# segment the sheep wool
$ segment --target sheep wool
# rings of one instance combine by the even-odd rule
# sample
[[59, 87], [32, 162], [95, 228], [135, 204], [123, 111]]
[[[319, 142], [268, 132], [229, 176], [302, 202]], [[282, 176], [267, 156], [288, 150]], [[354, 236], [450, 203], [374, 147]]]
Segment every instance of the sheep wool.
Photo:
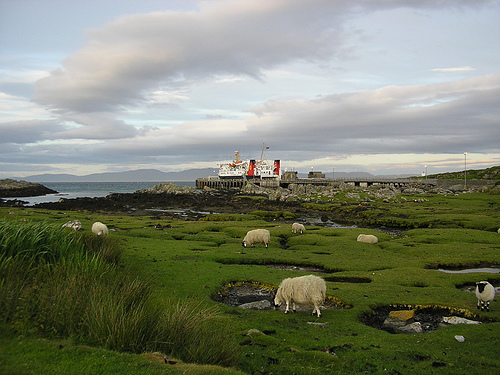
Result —
[[478, 300], [477, 309], [489, 311], [490, 302], [494, 299], [495, 295], [495, 290], [492, 284], [486, 281], [481, 281], [476, 283], [475, 293]]
[[281, 283], [275, 297], [274, 303], [279, 306], [284, 303], [286, 303], [285, 313], [289, 313], [290, 302], [295, 313], [296, 308], [296, 304], [314, 306], [312, 313], [313, 315], [317, 312], [318, 319], [321, 315], [320, 308], [324, 301], [326, 296], [326, 284], [323, 278], [313, 275], [308, 275], [297, 277], [284, 279]]
[[242, 242], [242, 246], [245, 247], [249, 245], [252, 245], [256, 243], [261, 243], [265, 244], [265, 246], [267, 249], [270, 242], [270, 233], [268, 230], [264, 229], [254, 229], [256, 230], [252, 230], [248, 231], [244, 238]]
[[378, 243], [378, 239], [376, 236], [372, 235], [369, 235], [361, 234], [357, 237], [357, 241], [371, 244], [375, 244]]
[[296, 234], [294, 233], [300, 232], [302, 234], [304, 233], [305, 229], [304, 225], [296, 222], [292, 224], [292, 233]]
[[108, 229], [106, 225], [100, 222], [97, 222], [93, 223], [91, 230], [95, 235], [100, 236], [107, 236], [108, 234]]

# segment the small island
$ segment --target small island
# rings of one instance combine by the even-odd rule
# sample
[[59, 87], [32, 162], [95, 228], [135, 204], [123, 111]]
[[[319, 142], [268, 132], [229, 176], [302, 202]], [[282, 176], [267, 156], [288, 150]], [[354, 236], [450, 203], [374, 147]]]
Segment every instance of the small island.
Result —
[[51, 189], [46, 187], [41, 184], [37, 183], [29, 182], [22, 180], [4, 179], [0, 179], [0, 198], [23, 197], [40, 196], [42, 195], [58, 193], [57, 191]]

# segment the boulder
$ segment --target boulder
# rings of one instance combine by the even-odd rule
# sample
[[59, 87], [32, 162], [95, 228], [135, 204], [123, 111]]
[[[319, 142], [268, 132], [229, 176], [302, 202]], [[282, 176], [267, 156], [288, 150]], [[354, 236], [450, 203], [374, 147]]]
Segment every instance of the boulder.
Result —
[[238, 306], [239, 308], [251, 310], [267, 310], [271, 308], [271, 302], [267, 300], [260, 300], [262, 301], [258, 301], [246, 303]]

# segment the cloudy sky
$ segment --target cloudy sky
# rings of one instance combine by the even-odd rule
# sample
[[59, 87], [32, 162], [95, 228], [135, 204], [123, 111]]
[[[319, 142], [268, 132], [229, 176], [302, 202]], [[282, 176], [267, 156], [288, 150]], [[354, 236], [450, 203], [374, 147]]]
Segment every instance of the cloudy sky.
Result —
[[168, 171], [210, 167], [231, 159], [237, 149], [243, 159], [259, 158], [263, 142], [269, 148], [265, 154], [268, 159], [281, 159], [283, 168], [304, 171], [364, 171], [376, 174], [422, 173], [427, 165], [428, 173], [463, 170], [465, 162], [473, 170], [500, 164], [500, 0], [204, 0], [0, 0], [0, 178], [47, 173], [84, 174], [150, 168]]

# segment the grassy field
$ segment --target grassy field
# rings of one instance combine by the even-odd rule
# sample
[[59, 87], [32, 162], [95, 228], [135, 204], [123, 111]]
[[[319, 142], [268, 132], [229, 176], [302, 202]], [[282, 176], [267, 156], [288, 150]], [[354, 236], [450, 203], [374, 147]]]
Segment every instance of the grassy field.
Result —
[[[401, 197], [390, 203], [379, 201], [361, 204], [338, 197], [338, 201], [315, 204], [327, 214], [337, 207], [351, 210], [358, 209], [365, 221], [371, 219], [372, 228], [332, 228], [310, 225], [304, 235], [293, 235], [290, 230], [291, 221], [257, 219], [258, 215], [212, 215], [201, 221], [172, 221], [159, 216], [132, 217], [82, 212], [51, 211], [25, 208], [0, 209], [0, 218], [17, 222], [62, 224], [69, 220], [80, 219], [86, 233], [94, 221], [102, 221], [111, 228], [110, 237], [124, 248], [118, 266], [151, 284], [151, 299], [162, 310], [170, 311], [174, 305], [195, 306], [214, 313], [214, 327], [223, 326], [237, 343], [235, 349], [238, 362], [231, 368], [189, 364], [180, 356], [176, 365], [165, 365], [163, 355], [150, 353], [134, 354], [103, 349], [103, 345], [86, 346], [69, 337], [47, 339], [35, 334], [24, 333], [20, 335], [6, 325], [2, 327], [0, 343], [0, 372], [8, 374], [69, 374], [73, 373], [162, 374], [260, 373], [265, 374], [347, 374], [370, 373], [399, 374], [500, 374], [500, 303], [493, 301], [490, 312], [477, 311], [475, 295], [458, 287], [488, 279], [495, 286], [500, 286], [500, 276], [496, 274], [441, 272], [438, 268], [475, 268], [479, 266], [500, 266], [500, 235], [496, 231], [500, 225], [500, 195], [472, 193], [451, 196], [429, 195], [416, 203], [423, 195]], [[286, 314], [280, 311], [263, 311], [245, 310], [221, 304], [211, 299], [226, 285], [241, 281], [277, 287], [282, 279], [312, 272], [296, 271], [282, 265], [319, 267], [316, 273], [327, 280], [327, 294], [340, 300], [347, 308], [323, 310], [319, 319], [306, 312]], [[376, 308], [390, 305], [424, 307], [442, 307], [448, 311], [484, 321], [482, 325], [459, 325], [442, 327], [433, 332], [407, 335], [389, 333], [364, 324], [362, 319]], [[268, 250], [263, 245], [242, 249], [241, 240], [248, 229], [268, 228], [273, 236]], [[359, 233], [376, 235], [380, 242], [373, 245], [356, 242]], [[210, 353], [213, 342], [207, 339], [197, 350]], [[465, 336], [465, 343], [456, 342], [455, 335]], [[387, 227], [383, 230], [375, 229], [376, 225]], [[388, 231], [388, 226], [402, 229]], [[324, 352], [327, 347], [334, 355]], [[260, 331], [248, 334], [251, 329]]]

